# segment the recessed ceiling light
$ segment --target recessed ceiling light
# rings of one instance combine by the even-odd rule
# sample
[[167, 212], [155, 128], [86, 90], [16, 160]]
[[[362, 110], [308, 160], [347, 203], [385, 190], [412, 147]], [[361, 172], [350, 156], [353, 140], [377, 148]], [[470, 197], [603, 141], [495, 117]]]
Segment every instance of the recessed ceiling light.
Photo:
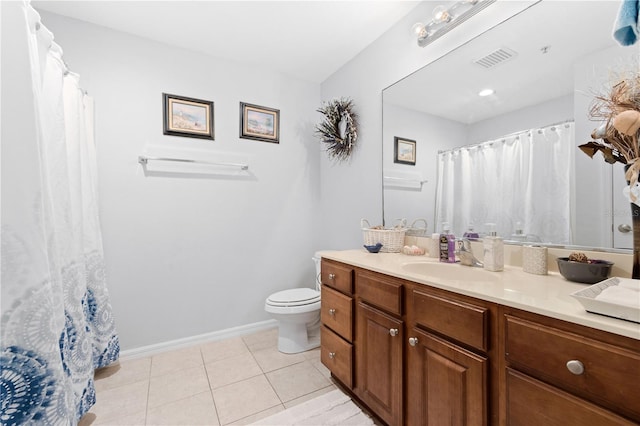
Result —
[[482, 97], [483, 97], [491, 95], [495, 93], [496, 92], [492, 89], [483, 89], [477, 94]]

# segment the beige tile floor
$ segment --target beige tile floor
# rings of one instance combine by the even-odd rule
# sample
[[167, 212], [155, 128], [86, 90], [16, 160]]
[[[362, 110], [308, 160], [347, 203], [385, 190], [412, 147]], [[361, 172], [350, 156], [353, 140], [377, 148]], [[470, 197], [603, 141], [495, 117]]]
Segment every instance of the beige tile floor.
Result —
[[97, 403], [81, 420], [79, 426], [100, 425], [245, 425], [336, 389], [330, 378], [330, 372], [321, 364], [319, 349], [297, 354], [282, 354], [277, 349], [277, 328], [254, 334], [163, 353], [150, 357], [122, 361], [117, 365], [98, 370], [95, 377]]

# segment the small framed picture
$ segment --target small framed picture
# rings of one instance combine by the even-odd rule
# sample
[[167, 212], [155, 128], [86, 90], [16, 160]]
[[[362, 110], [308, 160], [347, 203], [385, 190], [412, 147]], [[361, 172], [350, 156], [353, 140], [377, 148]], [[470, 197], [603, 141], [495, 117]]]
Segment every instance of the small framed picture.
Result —
[[280, 112], [279, 110], [241, 102], [240, 105], [240, 138], [249, 139], [275, 143], [279, 143], [279, 118]]
[[208, 139], [214, 140], [214, 103], [210, 101], [179, 96], [163, 93], [163, 134], [168, 135]]
[[411, 165], [416, 165], [416, 141], [400, 137], [394, 137], [394, 163], [406, 164]]

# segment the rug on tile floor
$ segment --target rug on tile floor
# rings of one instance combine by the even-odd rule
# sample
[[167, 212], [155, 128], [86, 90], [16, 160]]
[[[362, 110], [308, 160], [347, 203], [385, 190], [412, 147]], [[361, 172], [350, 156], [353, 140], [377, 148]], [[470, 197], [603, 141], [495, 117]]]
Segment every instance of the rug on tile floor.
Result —
[[367, 415], [345, 394], [339, 390], [334, 390], [318, 397], [270, 416], [254, 423], [252, 425], [267, 426], [294, 426], [346, 425], [355, 426], [374, 425], [372, 419]]

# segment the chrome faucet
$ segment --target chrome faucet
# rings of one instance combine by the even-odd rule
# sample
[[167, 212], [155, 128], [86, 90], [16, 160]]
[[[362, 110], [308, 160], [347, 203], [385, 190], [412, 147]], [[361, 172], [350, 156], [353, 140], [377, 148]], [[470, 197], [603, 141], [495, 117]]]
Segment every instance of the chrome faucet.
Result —
[[460, 260], [460, 264], [468, 266], [477, 267], [483, 267], [483, 263], [476, 259], [472, 251], [470, 240], [466, 238], [458, 239], [458, 249], [456, 254]]

